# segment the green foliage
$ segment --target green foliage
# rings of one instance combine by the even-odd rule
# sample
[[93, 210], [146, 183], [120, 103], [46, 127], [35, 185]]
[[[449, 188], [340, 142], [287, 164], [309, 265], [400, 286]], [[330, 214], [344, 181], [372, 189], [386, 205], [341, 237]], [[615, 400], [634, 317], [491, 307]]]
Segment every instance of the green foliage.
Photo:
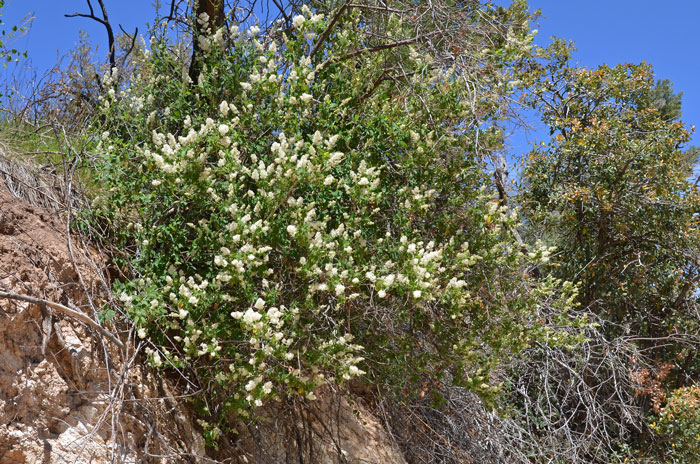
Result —
[[655, 104], [659, 109], [660, 117], [665, 121], [677, 120], [681, 118], [682, 114], [682, 101], [683, 91], [677, 94], [673, 92], [671, 80], [667, 79], [662, 80], [658, 80], [652, 91]]
[[[13, 25], [8, 33], [4, 28], [0, 30], [0, 61], [6, 69], [8, 63], [16, 61], [21, 57], [27, 58], [27, 51], [22, 51], [15, 48], [9, 48], [14, 40], [16, 35], [26, 32], [27, 28], [28, 20], [21, 26]], [[4, 0], [0, 0], [0, 10], [4, 7]], [[0, 26], [4, 26], [4, 22], [0, 19]], [[0, 11], [0, 17], [2, 17], [2, 13]]]
[[666, 405], [651, 424], [651, 428], [662, 438], [663, 447], [670, 459], [666, 462], [680, 463], [700, 462], [700, 385], [695, 385], [674, 390], [669, 397]]
[[[550, 414], [544, 418], [546, 434], [572, 433], [567, 424], [575, 417], [575, 438], [568, 447], [583, 450], [575, 462], [624, 462], [624, 456], [647, 463], [643, 454], [654, 447], [655, 434], [634, 432], [645, 428], [644, 417], [660, 405], [666, 391], [698, 375], [698, 367], [680, 340], [697, 345], [699, 326], [697, 316], [700, 274], [697, 258], [700, 254], [699, 191], [689, 178], [697, 159], [697, 149], [687, 146], [690, 134], [680, 120], [680, 95], [673, 94], [669, 81], [655, 81], [650, 65], [626, 64], [590, 70], [569, 66], [570, 45], [556, 40], [531, 67], [528, 77], [531, 86], [523, 100], [540, 113], [553, 138], [534, 147], [525, 163], [519, 197], [526, 220], [525, 233], [559, 249], [550, 266], [543, 268], [544, 275], [572, 280], [581, 289], [576, 301], [600, 326], [600, 332], [579, 350], [567, 353], [554, 349], [549, 356], [561, 359], [555, 369], [548, 357], [540, 361], [537, 379], [529, 380], [525, 369], [515, 380], [532, 388], [520, 398], [528, 411], [542, 410], [539, 404], [548, 404], [546, 411], [559, 410], [565, 426]], [[576, 385], [576, 393], [561, 387], [557, 380], [568, 377], [564, 366], [581, 375], [568, 385]], [[524, 367], [538, 366], [537, 356], [529, 352]], [[540, 385], [556, 386], [542, 397], [537, 393]]]
[[669, 117], [658, 103], [659, 85], [655, 86], [649, 65], [621, 65], [588, 70], [568, 67], [565, 59], [554, 58], [548, 65], [533, 68], [537, 87], [527, 100], [540, 110], [554, 137], [531, 152], [524, 172], [522, 198], [530, 222], [561, 249], [559, 266], [551, 270], [554, 275], [574, 278], [581, 283], [581, 303], [612, 321], [634, 327], [643, 334], [657, 336], [674, 332], [685, 319], [685, 306], [696, 294], [698, 271], [695, 258], [700, 237], [697, 214], [698, 190], [688, 179], [691, 157], [683, 149], [690, 136], [682, 123]]
[[[307, 9], [294, 19], [294, 29], [260, 35], [258, 28], [219, 30], [201, 39], [203, 69], [198, 83], [187, 83], [186, 68], [174, 58], [166, 34], [153, 36], [150, 53], [136, 64], [133, 80], [114, 89], [115, 75], [106, 75], [102, 111], [100, 174], [105, 191], [94, 203], [115, 234], [115, 243], [128, 252], [129, 280], [117, 284], [117, 292], [143, 337], [150, 337], [159, 348], [148, 353], [151, 364], [194, 372], [216, 421], [230, 411], [245, 416], [265, 401], [296, 393], [314, 399], [314, 387], [326, 381], [341, 382], [361, 375], [390, 394], [414, 395], [445, 382], [468, 387], [488, 397], [499, 390], [491, 380], [490, 370], [535, 342], [567, 345], [575, 339], [549, 326], [572, 324], [568, 312], [576, 292], [573, 286], [553, 277], [539, 280], [530, 276], [533, 267], [546, 261], [552, 250], [538, 245], [525, 252], [509, 232], [518, 224], [516, 214], [494, 201], [487, 170], [478, 154], [481, 129], [502, 114], [500, 105], [511, 93], [512, 63], [526, 58], [532, 38], [526, 28], [510, 28], [502, 40], [468, 39], [482, 61], [471, 68], [437, 65], [431, 57], [408, 46], [387, 51], [360, 49], [367, 19], [354, 9], [342, 17], [327, 37], [318, 39], [331, 23], [321, 14]], [[510, 9], [472, 9], [458, 17], [484, 28], [493, 22], [522, 20], [523, 4]], [[400, 38], [408, 25], [395, 17], [384, 25], [387, 38]], [[400, 56], [404, 77], [384, 80], [386, 63]], [[474, 82], [478, 82], [480, 98], [472, 100]]]

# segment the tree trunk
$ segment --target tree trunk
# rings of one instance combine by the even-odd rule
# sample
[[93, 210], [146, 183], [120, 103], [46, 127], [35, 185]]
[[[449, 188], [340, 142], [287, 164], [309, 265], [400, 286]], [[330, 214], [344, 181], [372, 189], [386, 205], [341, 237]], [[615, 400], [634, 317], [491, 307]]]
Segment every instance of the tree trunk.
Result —
[[[201, 70], [201, 49], [199, 43], [199, 36], [208, 34], [207, 28], [211, 28], [212, 33], [224, 25], [224, 0], [196, 0], [196, 16], [193, 31], [193, 51], [189, 71], [189, 76], [194, 83], [198, 81]], [[198, 20], [203, 13], [206, 13], [209, 19], [207, 23], [201, 24]]]

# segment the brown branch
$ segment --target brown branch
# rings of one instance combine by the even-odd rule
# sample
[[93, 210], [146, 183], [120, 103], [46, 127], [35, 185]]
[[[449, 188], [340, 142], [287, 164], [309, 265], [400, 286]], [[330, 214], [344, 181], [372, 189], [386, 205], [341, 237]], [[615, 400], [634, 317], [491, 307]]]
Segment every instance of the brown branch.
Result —
[[109, 21], [108, 15], [103, 0], [98, 0], [102, 13], [102, 18], [100, 18], [95, 15], [91, 0], [86, 0], [91, 14], [76, 13], [72, 14], [65, 14], [64, 16], [69, 18], [76, 17], [91, 19], [103, 25], [106, 29], [108, 37], [110, 71], [116, 67], [115, 54], [115, 41], [113, 29]]
[[322, 45], [327, 39], [338, 21], [344, 12], [348, 8], [348, 4], [347, 0], [338, 10], [329, 24], [326, 28], [321, 34], [317, 42], [312, 50], [309, 55], [309, 58], [313, 57], [318, 51]]
[[273, 2], [280, 12], [284, 19], [287, 24], [290, 24], [292, 20], [289, 16], [285, 11], [283, 6], [277, 1], [279, 0], [272, 0]]
[[84, 323], [94, 329], [114, 343], [123, 351], [126, 347], [117, 337], [94, 321], [89, 317], [80, 311], [69, 308], [61, 304], [42, 299], [29, 296], [0, 291], [0, 298], [23, 301], [42, 306], [46, 306], [51, 308], [76, 319]]
[[123, 67], [126, 63], [128, 57], [132, 52], [135, 46], [135, 42], [137, 38], [138, 34], [138, 27], [136, 27], [133, 36], [130, 36], [124, 29], [120, 24], [119, 27], [122, 31], [127, 37], [131, 38], [131, 44], [129, 49], [124, 56], [122, 61], [122, 65]]
[[358, 4], [352, 3], [345, 5], [349, 8], [365, 9], [367, 10], [385, 12], [401, 14], [405, 14], [408, 10], [400, 10], [388, 7], [389, 6], [377, 6]]
[[350, 53], [339, 59], [344, 60], [353, 58], [359, 55], [366, 53], [371, 53], [395, 48], [416, 43], [424, 39], [429, 38], [433, 36], [438, 34], [438, 32], [434, 32], [426, 34], [420, 35], [412, 38], [390, 43], [378, 45], [376, 46], [363, 48]]

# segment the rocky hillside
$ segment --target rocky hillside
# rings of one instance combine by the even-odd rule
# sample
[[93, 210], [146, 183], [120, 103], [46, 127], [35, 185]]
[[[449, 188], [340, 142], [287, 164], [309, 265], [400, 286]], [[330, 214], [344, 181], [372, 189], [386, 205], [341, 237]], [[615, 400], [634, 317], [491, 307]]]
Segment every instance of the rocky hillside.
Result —
[[[0, 185], [0, 315], [0, 462], [4, 464], [25, 463], [121, 463], [238, 462], [401, 463], [405, 462], [379, 421], [364, 407], [337, 394], [327, 393], [311, 407], [301, 406], [293, 411], [281, 406], [267, 411], [267, 418], [253, 424], [241, 423], [238, 440], [215, 450], [206, 448], [196, 418], [188, 406], [186, 388], [145, 368], [141, 354], [146, 343], [136, 343], [128, 330], [111, 327], [102, 328], [102, 334], [87, 325], [97, 325], [97, 311], [109, 285], [99, 271], [103, 258], [75, 236], [68, 238], [65, 217], [12, 195], [5, 185]], [[62, 308], [76, 311], [88, 324], [64, 313]], [[123, 345], [123, 349], [104, 336], [113, 332]], [[22, 296], [33, 297], [32, 301], [22, 300]]]

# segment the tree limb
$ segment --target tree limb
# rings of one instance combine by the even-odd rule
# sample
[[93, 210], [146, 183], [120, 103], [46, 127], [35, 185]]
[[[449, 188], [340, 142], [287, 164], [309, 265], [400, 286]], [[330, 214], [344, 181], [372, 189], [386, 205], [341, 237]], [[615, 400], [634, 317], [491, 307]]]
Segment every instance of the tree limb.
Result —
[[79, 17], [91, 19], [103, 25], [106, 29], [108, 37], [110, 71], [116, 67], [115, 54], [116, 49], [115, 46], [115, 41], [113, 29], [109, 21], [108, 15], [103, 0], [98, 0], [98, 2], [102, 12], [102, 18], [100, 18], [95, 15], [91, 0], [86, 0], [91, 14], [76, 13], [72, 14], [65, 14], [64, 16], [69, 18], [74, 17]]
[[326, 28], [321, 34], [317, 42], [312, 50], [309, 55], [309, 58], [313, 57], [318, 51], [322, 45], [326, 40], [329, 36], [338, 21], [344, 12], [348, 7], [349, 3], [347, 0], [339, 9], [331, 21]]
[[102, 335], [117, 345], [123, 351], [125, 348], [124, 344], [113, 334], [94, 321], [88, 316], [81, 312], [67, 307], [61, 304], [42, 299], [29, 296], [0, 291], [0, 298], [23, 301], [42, 306], [43, 305], [47, 306], [64, 314], [74, 318], [84, 323], [97, 331]]

